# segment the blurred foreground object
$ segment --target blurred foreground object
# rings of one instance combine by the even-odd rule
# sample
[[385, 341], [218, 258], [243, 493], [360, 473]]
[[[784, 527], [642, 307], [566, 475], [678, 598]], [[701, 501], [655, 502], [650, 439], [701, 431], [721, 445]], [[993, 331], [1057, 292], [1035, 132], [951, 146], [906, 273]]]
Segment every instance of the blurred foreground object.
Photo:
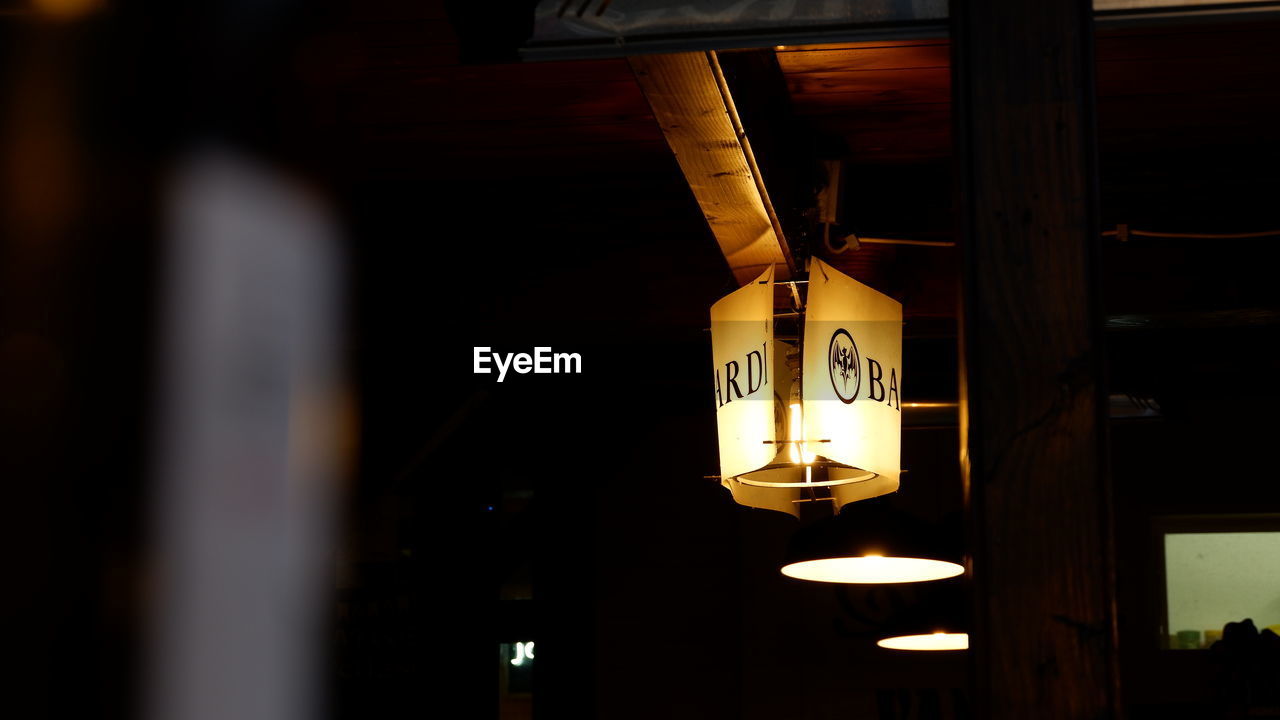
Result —
[[168, 196], [158, 419], [154, 436], [157, 458], [153, 512], [154, 584], [145, 709], [152, 720], [295, 720], [318, 716], [320, 657], [335, 491], [342, 459], [340, 380], [341, 259], [333, 224], [319, 203], [286, 179], [235, 154], [213, 148], [180, 159]]

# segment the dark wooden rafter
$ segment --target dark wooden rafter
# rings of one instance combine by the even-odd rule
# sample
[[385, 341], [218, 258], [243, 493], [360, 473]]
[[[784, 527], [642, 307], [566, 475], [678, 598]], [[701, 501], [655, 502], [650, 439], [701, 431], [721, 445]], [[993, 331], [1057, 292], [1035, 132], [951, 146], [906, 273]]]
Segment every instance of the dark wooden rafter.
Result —
[[1093, 31], [1088, 1], [1058, 0], [1029, 4], [1014, 0], [970, 0], [953, 4], [956, 132], [960, 169], [962, 227], [961, 398], [961, 452], [974, 586], [973, 666], [978, 718], [1110, 718], [1119, 714], [1113, 550], [1111, 545], [1098, 246], [1097, 172], [1095, 162]]
[[759, 275], [766, 267], [774, 266], [779, 279], [788, 279], [797, 268], [753, 150], [716, 54], [711, 51], [665, 55], [636, 56], [629, 59], [636, 77], [696, 199], [737, 281], [742, 285]]

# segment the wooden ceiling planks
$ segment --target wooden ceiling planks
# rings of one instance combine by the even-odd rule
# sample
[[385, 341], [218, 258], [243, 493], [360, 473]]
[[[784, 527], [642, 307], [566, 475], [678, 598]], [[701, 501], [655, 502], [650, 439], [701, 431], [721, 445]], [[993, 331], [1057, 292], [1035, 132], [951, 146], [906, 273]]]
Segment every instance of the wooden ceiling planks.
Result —
[[[844, 147], [847, 161], [846, 173], [869, 173], [884, 179], [883, 165], [933, 166], [950, 155], [950, 47], [946, 39], [908, 42], [868, 43], [783, 48], [776, 53], [786, 78], [795, 111], [814, 131], [830, 137]], [[860, 249], [836, 254], [818, 253], [843, 272], [903, 302], [908, 335], [916, 334], [915, 323], [922, 319], [955, 317], [955, 249], [863, 244]], [[855, 231], [866, 228], [867, 212], [879, 213], [882, 208], [844, 207], [846, 218]], [[913, 228], [884, 228], [889, 235], [910, 235]], [[917, 186], [903, 186], [900, 194], [904, 199], [920, 192]], [[851, 176], [847, 182], [876, 184], [881, 181]]]
[[[622, 217], [638, 195], [653, 214], [670, 213], [671, 232], [707, 233], [706, 227], [683, 227], [698, 212], [669, 213], [672, 202], [695, 203], [682, 187], [676, 163], [625, 59], [538, 64], [458, 65], [458, 47], [441, 2], [378, 1], [351, 2], [348, 16], [328, 30], [336, 39], [335, 112], [351, 167], [364, 176], [433, 174], [461, 181], [522, 178], [554, 184], [568, 194], [605, 182], [619, 191], [590, 195], [607, 206], [581, 221], [607, 232], [611, 211]], [[1097, 36], [1099, 134], [1102, 153], [1104, 208], [1108, 218], [1126, 218], [1137, 200], [1173, 193], [1190, 200], [1164, 204], [1185, 206], [1239, 175], [1223, 157], [1277, 158], [1280, 137], [1280, 23], [1107, 30]], [[951, 163], [950, 44], [941, 39], [779, 48], [776, 54], [797, 116], [816, 135], [831, 138], [858, 169], [877, 174], [885, 167], [934, 171]], [[954, 249], [868, 247], [831, 258], [844, 269], [905, 301], [908, 318], [947, 317], [954, 297]], [[900, 193], [909, 199], [881, 214], [908, 213], [912, 196], [950, 191], [907, 184]], [[927, 215], [934, 234], [950, 233], [946, 206]], [[1185, 160], [1149, 169], [1150, 159], [1173, 155]], [[880, 225], [873, 234], [892, 235], [895, 227]], [[1212, 212], [1205, 210], [1203, 224], [1214, 225]], [[904, 234], [919, 233], [920, 228], [903, 226]]]
[[833, 46], [810, 46], [786, 48], [777, 51], [779, 63], [787, 74], [845, 72], [881, 70], [895, 70], [950, 67], [950, 46], [946, 39], [909, 44], [884, 45], [879, 43]]
[[[1242, 25], [1178, 26], [1103, 31], [1096, 39], [1099, 137], [1102, 154], [1104, 207], [1107, 218], [1163, 216], [1170, 221], [1229, 227], [1265, 223], [1266, 203], [1252, 203], [1252, 219], [1243, 217], [1241, 203], [1226, 202], [1224, 187], [1248, 167], [1248, 156], [1264, 163], [1280, 156], [1280, 30], [1280, 23]], [[869, 43], [783, 48], [776, 53], [789, 85], [795, 110], [814, 130], [842, 141], [851, 172], [864, 171], [882, 176], [887, 165], [928, 172], [951, 159], [950, 48], [947, 40], [919, 42]], [[907, 317], [946, 316], [954, 311], [954, 251], [933, 249], [887, 251], [865, 248], [830, 258], [845, 271], [904, 301]], [[910, 201], [926, 191], [896, 176], [903, 202], [887, 211], [906, 217]], [[950, 223], [938, 216], [936, 231], [948, 233]], [[892, 236], [894, 228], [877, 226], [877, 231]], [[900, 236], [919, 230], [904, 224]], [[856, 215], [868, 209], [846, 208]]]
[[1266, 56], [1275, 46], [1278, 23], [1270, 21], [1246, 24], [1218, 24], [1163, 26], [1104, 31], [1099, 33], [1095, 42], [1095, 53], [1100, 63], [1134, 59], [1153, 59], [1158, 60], [1192, 56], [1203, 58], [1232, 56], [1239, 57]]
[[[1249, 127], [1251, 141], [1269, 141], [1280, 135], [1280, 55], [1280, 24], [1256, 23], [1245, 25], [1179, 26], [1103, 31], [1097, 38], [1098, 111], [1102, 148], [1129, 151], [1137, 147], [1164, 148], [1182, 145], [1233, 144], [1241, 128]], [[843, 139], [854, 162], [918, 162], [950, 156], [950, 48], [947, 39], [912, 43], [856, 43], [807, 47], [791, 46], [778, 50], [779, 62], [787, 78], [796, 112], [809, 119], [815, 128]]]
[[[462, 166], [469, 157], [494, 157], [507, 150], [515, 157], [580, 155], [582, 165], [598, 159], [601, 165], [652, 161], [652, 151], [662, 139], [624, 60], [613, 60], [524, 65], [458, 66], [457, 43], [442, 2], [382, 1], [350, 4], [338, 30], [348, 45], [340, 61], [344, 75], [338, 103], [341, 123], [369, 142], [371, 153], [390, 163], [429, 156]], [[1200, 146], [1229, 141], [1244, 126], [1266, 134], [1266, 127], [1280, 128], [1280, 105], [1271, 89], [1280, 85], [1275, 24], [1107, 31], [1097, 41], [1100, 122], [1103, 147], [1128, 150], [1187, 142]], [[946, 39], [787, 47], [776, 52], [798, 113], [816, 130], [843, 140], [855, 162], [924, 162], [950, 156], [950, 47]], [[409, 144], [409, 152], [398, 155], [393, 147], [399, 140]], [[614, 162], [598, 155], [607, 148]]]
[[[892, 70], [818, 71], [788, 75], [788, 84], [794, 96], [804, 96], [814, 107], [814, 113], [833, 106], [844, 112], [856, 107], [901, 104], [949, 103], [950, 83], [950, 71], [948, 67]], [[834, 98], [821, 97], [828, 94], [839, 95]]]

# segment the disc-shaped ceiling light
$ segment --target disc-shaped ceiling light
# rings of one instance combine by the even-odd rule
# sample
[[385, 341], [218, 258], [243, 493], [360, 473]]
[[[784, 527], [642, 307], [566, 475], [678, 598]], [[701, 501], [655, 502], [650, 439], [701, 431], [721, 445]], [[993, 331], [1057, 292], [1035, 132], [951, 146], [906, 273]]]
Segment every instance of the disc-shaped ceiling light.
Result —
[[946, 579], [963, 574], [957, 537], [949, 537], [944, 528], [930, 526], [893, 507], [888, 498], [875, 498], [846, 506], [838, 515], [820, 520], [798, 531], [789, 544], [781, 571], [786, 576], [806, 581], [863, 584], [904, 583]]
[[967, 618], [966, 594], [963, 589], [963, 577], [948, 581], [922, 586], [912, 606], [886, 623], [876, 644], [880, 647], [890, 650], [917, 651], [952, 651], [968, 649]]
[[877, 641], [877, 645], [883, 648], [895, 650], [920, 651], [945, 651], [968, 650], [968, 633], [937, 631], [932, 633], [889, 637]]
[[951, 578], [963, 572], [963, 567], [951, 562], [931, 559], [868, 554], [860, 556], [820, 558], [789, 563], [782, 568], [782, 574], [798, 579], [822, 582], [862, 583], [872, 584], [917, 582]]

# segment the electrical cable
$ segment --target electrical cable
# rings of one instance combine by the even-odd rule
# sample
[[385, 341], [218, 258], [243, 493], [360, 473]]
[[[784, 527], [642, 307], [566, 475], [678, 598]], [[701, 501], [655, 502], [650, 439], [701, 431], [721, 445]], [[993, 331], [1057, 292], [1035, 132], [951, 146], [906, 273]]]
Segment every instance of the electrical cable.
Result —
[[1274, 230], [1244, 233], [1184, 233], [1162, 232], [1127, 229], [1123, 230], [1117, 229], [1102, 232], [1103, 236], [1131, 236], [1161, 238], [1201, 239], [1243, 239], [1280, 236], [1280, 230]]

